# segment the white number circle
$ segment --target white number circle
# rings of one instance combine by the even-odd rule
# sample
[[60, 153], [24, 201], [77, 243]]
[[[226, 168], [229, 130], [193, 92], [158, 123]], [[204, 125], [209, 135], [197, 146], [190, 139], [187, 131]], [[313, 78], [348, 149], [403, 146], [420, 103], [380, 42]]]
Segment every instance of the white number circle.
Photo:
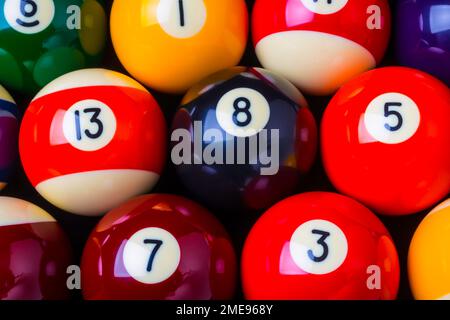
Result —
[[327, 15], [328, 14], [333, 14], [343, 9], [346, 5], [348, 1], [349, 0], [301, 0], [301, 1], [306, 8], [312, 12], [319, 14]]
[[270, 105], [264, 96], [256, 90], [248, 88], [238, 88], [230, 91], [223, 95], [217, 104], [216, 113], [216, 118], [220, 126], [230, 135], [238, 137], [249, 137], [257, 134], [264, 129], [268, 122], [270, 117]]
[[310, 274], [318, 274], [318, 275], [331, 273], [340, 267], [347, 257], [348, 247], [347, 240], [342, 230], [334, 224], [325, 220], [311, 220], [299, 226], [293, 234], [290, 240], [290, 253], [296, 265], [304, 271]]
[[149, 284], [154, 284], [162, 282], [168, 279], [177, 269], [180, 262], [181, 252], [178, 242], [174, 236], [164, 229], [151, 227], [143, 229], [135, 233], [127, 242], [124, 248], [123, 255], [123, 262], [126, 270], [132, 278], [142, 283]]
[[109, 106], [98, 100], [84, 100], [78, 102], [69, 108], [66, 112], [63, 119], [63, 133], [68, 142], [75, 148], [84, 151], [96, 151], [108, 145], [115, 135], [117, 124], [115, 115]]
[[372, 137], [378, 141], [387, 144], [398, 144], [408, 140], [415, 134], [420, 125], [421, 117], [419, 109], [417, 105], [412, 99], [405, 95], [400, 93], [386, 93], [375, 98], [368, 106], [364, 115], [364, 123], [367, 130]]
[[157, 10], [157, 20], [164, 31], [171, 36], [177, 38], [189, 38], [200, 32], [203, 28], [206, 21], [207, 13], [206, 7], [203, 0], [160, 0]]
[[46, 29], [50, 25], [53, 20], [55, 12], [55, 6], [53, 0], [6, 0], [4, 6], [4, 15], [9, 25], [18, 32], [26, 34], [33, 34], [38, 33]]

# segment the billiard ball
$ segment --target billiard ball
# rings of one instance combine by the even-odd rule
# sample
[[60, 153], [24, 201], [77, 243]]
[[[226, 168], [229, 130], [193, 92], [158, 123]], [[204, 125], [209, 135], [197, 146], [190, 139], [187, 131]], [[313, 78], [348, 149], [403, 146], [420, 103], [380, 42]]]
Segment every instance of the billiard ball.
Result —
[[7, 185], [7, 182], [14, 169], [17, 158], [17, 143], [19, 130], [18, 113], [18, 109], [13, 99], [7, 91], [0, 85], [0, 191]]
[[317, 137], [315, 120], [308, 108], [303, 95], [288, 81], [269, 71], [256, 68], [233, 67], [220, 72], [209, 77], [190, 89], [184, 98], [173, 120], [171, 137], [172, 145], [171, 157], [181, 181], [190, 192], [208, 206], [217, 209], [257, 210], [266, 208], [287, 195], [292, 193], [301, 179], [301, 174], [307, 172], [311, 166], [315, 156]]
[[103, 69], [86, 69], [72, 72], [55, 80], [41, 90], [26, 110], [20, 130], [19, 149], [23, 167], [31, 183], [43, 197], [56, 206], [70, 212], [83, 215], [99, 215], [106, 212], [127, 200], [152, 188], [158, 180], [165, 162], [166, 144], [166, 129], [165, 120], [157, 103], [149, 92], [134, 80], [119, 73]]
[[70, 293], [66, 285], [67, 269], [71, 263], [71, 249], [67, 238], [53, 217], [37, 206], [23, 200], [6, 197], [0, 197], [0, 300], [58, 300], [70, 298]]
[[408, 269], [410, 285], [415, 299], [426, 300], [442, 299], [450, 300], [450, 236], [449, 232], [450, 226], [450, 199], [447, 199], [428, 214], [420, 224], [414, 235], [409, 249], [408, 260]]
[[85, 299], [92, 300], [123, 300], [192, 300], [229, 299], [233, 297], [236, 279], [236, 259], [233, 247], [227, 233], [218, 221], [205, 209], [190, 200], [175, 195], [153, 194], [135, 198], [108, 213], [99, 223], [88, 239], [83, 253], [81, 266], [82, 276], [82, 292]]
[[311, 192], [287, 198], [269, 209], [256, 223], [250, 232], [244, 246], [242, 257], [242, 282], [245, 299], [253, 300], [361, 300], [396, 299], [399, 283], [399, 262], [395, 246], [387, 230], [375, 215], [365, 207], [354, 200], [334, 193], [318, 192]]
[[246, 45], [248, 33], [248, 17], [247, 8], [244, 0], [229, 0], [225, 1], [209, 0], [155, 0], [141, 1], [115, 0], [112, 7], [111, 18], [111, 34], [114, 48], [123, 66], [139, 81], [157, 90], [170, 93], [182, 93], [206, 76], [237, 64], [243, 55]]
[[429, 75], [413, 69], [398, 67], [388, 67], [368, 72], [343, 86], [330, 103], [325, 111], [322, 122], [322, 151], [324, 167], [331, 181], [339, 191], [356, 199], [381, 214], [396, 215], [412, 214], [430, 207], [446, 196], [450, 191], [450, 128], [447, 123], [450, 118], [450, 91], [447, 86]]
[[101, 0], [5, 0], [0, 7], [0, 67], [2, 71], [0, 75], [0, 82], [7, 87], [28, 94], [33, 94], [52, 80], [71, 71], [97, 65], [101, 59], [106, 40], [106, 14]]
[[253, 10], [253, 40], [258, 59], [265, 68], [278, 72], [292, 82], [305, 93], [317, 95], [327, 95], [333, 93], [343, 84], [355, 76], [375, 67], [381, 60], [386, 50], [390, 35], [390, 8], [387, 0], [337, 0], [333, 1], [319, 0], [282, 0], [278, 1], [268, 0], [257, 0]]
[[396, 24], [397, 28], [396, 43], [396, 50], [398, 59], [401, 64], [423, 70], [439, 78], [450, 86], [450, 4], [448, 0], [402, 0], [398, 2]]

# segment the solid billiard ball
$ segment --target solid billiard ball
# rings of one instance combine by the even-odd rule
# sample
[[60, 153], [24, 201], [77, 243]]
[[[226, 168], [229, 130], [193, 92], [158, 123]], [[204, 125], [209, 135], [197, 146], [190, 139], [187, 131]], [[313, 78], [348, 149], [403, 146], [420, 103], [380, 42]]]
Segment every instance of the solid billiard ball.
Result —
[[450, 128], [448, 124], [450, 117], [450, 90], [446, 85], [429, 75], [414, 69], [399, 67], [388, 67], [368, 72], [343, 86], [330, 103], [325, 111], [322, 123], [322, 151], [324, 167], [331, 181], [339, 191], [356, 199], [381, 214], [398, 215], [411, 214], [429, 208], [450, 193]]
[[386, 50], [389, 41], [391, 20], [388, 0], [337, 0], [333, 1], [321, 0], [282, 0], [278, 1], [268, 0], [257, 0], [253, 10], [253, 40], [258, 59], [265, 68], [278, 72], [292, 82], [305, 93], [320, 95], [326, 95], [334, 92], [343, 84], [355, 76], [375, 67], [381, 60]]
[[280, 202], [268, 210], [256, 223], [250, 232], [243, 248], [241, 272], [245, 299], [256, 300], [364, 300], [395, 299], [399, 284], [399, 261], [394, 243], [385, 227], [372, 212], [354, 200], [337, 194], [322, 192], [313, 192], [294, 196]]
[[205, 209], [193, 202], [178, 196], [157, 194], [138, 197], [113, 210], [102, 219], [91, 234], [83, 252], [81, 268], [82, 274], [82, 292], [85, 299], [92, 300], [123, 300], [192, 300], [229, 299], [233, 297], [236, 279], [236, 257], [229, 237], [219, 222]]
[[158, 180], [165, 162], [166, 150], [166, 126], [164, 117], [157, 103], [149, 92], [133, 79], [119, 73], [102, 69], [84, 69], [67, 74], [55, 80], [41, 90], [31, 103], [24, 116], [19, 137], [19, 150], [24, 169], [31, 183], [43, 197], [56, 206], [70, 212], [83, 215], [99, 215], [108, 211], [125, 201], [152, 188]]
[[52, 80], [64, 74], [75, 70], [97, 65], [101, 59], [106, 40], [106, 13], [101, 1], [93, 0], [5, 0], [0, 7], [0, 67], [2, 71], [0, 75], [0, 83], [12, 89], [29, 94], [33, 94]]
[[123, 65], [137, 80], [157, 90], [170, 93], [182, 93], [206, 76], [221, 70], [235, 65], [240, 61], [246, 46], [248, 34], [248, 14], [246, 5], [244, 0], [229, 0], [225, 1], [209, 0], [154, 0], [142, 1], [114, 0], [111, 15], [111, 33], [113, 45], [118, 57]]
[[450, 6], [449, 0], [400, 0], [397, 5], [396, 32], [396, 46], [397, 56], [401, 64], [425, 71], [439, 78], [450, 85]]
[[6, 197], [0, 197], [0, 300], [59, 300], [69, 298], [70, 294], [66, 285], [67, 269], [71, 263], [71, 249], [67, 238], [53, 217], [40, 208], [28, 202], [18, 199]]
[[190, 89], [184, 98], [174, 118], [171, 135], [172, 147], [171, 157], [180, 178], [189, 191], [210, 207], [224, 209], [264, 209], [293, 192], [301, 178], [301, 174], [308, 171], [314, 160], [317, 140], [316, 123], [302, 94], [288, 81], [266, 70], [255, 68], [234, 67], [220, 72], [209, 77]]
[[0, 85], [0, 191], [7, 185], [8, 180], [14, 169], [17, 158], [17, 145], [19, 129], [18, 113], [18, 109], [13, 99], [5, 89]]
[[426, 300], [442, 299], [449, 300], [450, 298], [450, 199], [447, 199], [428, 214], [420, 224], [414, 235], [409, 249], [408, 260], [408, 269], [410, 285], [415, 299]]

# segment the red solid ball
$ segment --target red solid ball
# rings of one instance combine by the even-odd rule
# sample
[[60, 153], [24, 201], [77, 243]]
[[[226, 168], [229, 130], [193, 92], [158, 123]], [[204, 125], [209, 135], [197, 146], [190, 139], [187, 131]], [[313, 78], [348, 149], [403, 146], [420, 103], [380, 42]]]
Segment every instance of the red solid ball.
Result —
[[331, 101], [324, 114], [322, 124], [322, 152], [325, 169], [331, 181], [339, 191], [360, 201], [378, 213], [393, 215], [411, 214], [432, 206], [450, 193], [450, 128], [448, 122], [450, 118], [450, 90], [446, 85], [427, 74], [413, 69], [398, 67], [387, 67], [368, 72], [346, 84]]
[[70, 295], [67, 285], [69, 275], [66, 273], [71, 262], [71, 248], [68, 239], [54, 218], [40, 208], [24, 200], [6, 197], [0, 197], [0, 300], [57, 300], [68, 299]]
[[84, 298], [90, 300], [198, 300], [214, 300], [230, 299], [234, 296], [236, 277], [236, 259], [233, 247], [228, 235], [222, 226], [208, 211], [191, 201], [178, 196], [157, 194], [135, 198], [107, 214], [98, 224], [87, 242], [82, 259], [82, 290]]
[[259, 219], [251, 231], [245, 243], [242, 258], [242, 281], [245, 298], [252, 300], [282, 300], [367, 299], [396, 299], [399, 283], [399, 262], [395, 246], [387, 230], [374, 214], [369, 210], [354, 200], [337, 194], [321, 192], [313, 192], [294, 196], [282, 201], [271, 208]]

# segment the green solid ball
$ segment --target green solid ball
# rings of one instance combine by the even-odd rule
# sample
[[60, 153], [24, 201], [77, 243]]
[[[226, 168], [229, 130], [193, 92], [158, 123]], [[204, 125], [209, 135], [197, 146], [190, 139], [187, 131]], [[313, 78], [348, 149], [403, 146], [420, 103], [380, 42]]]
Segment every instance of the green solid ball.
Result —
[[0, 84], [13, 90], [27, 94], [34, 94], [41, 88], [56, 78], [66, 73], [80, 69], [98, 66], [102, 58], [107, 36], [107, 17], [102, 1], [92, 0], [0, 0]]

